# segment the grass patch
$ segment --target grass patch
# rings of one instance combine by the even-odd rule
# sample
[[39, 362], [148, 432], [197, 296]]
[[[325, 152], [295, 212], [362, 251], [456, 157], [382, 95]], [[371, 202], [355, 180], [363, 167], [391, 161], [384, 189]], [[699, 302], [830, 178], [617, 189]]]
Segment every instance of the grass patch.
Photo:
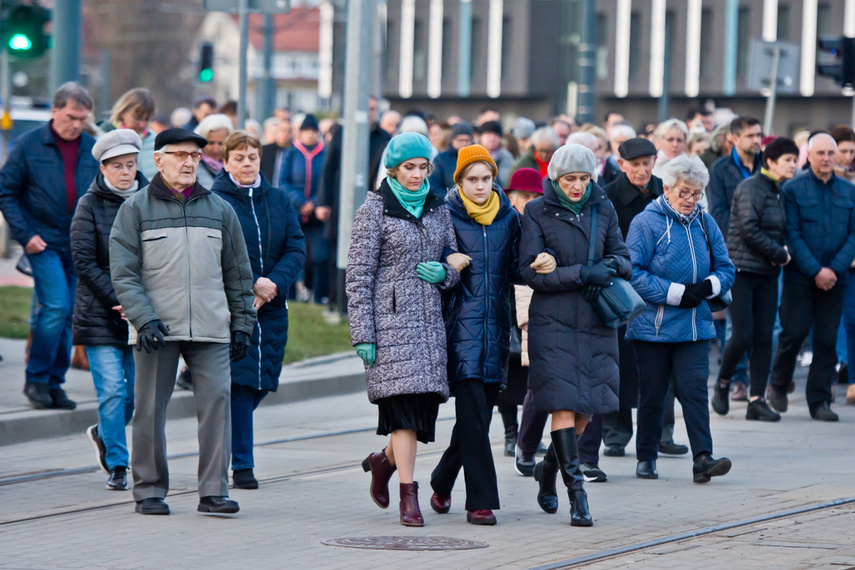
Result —
[[[288, 338], [283, 361], [287, 364], [318, 356], [351, 350], [349, 327], [345, 318], [340, 323], [328, 323], [324, 317], [325, 307], [308, 303], [289, 302], [289, 327]], [[18, 339], [26, 339], [29, 332], [30, 305], [33, 289], [25, 287], [6, 286], [0, 288], [0, 337]]]
[[30, 305], [33, 292], [33, 288], [12, 286], [0, 287], [0, 337], [18, 339], [27, 339], [29, 332]]
[[323, 306], [305, 303], [289, 302], [289, 322], [288, 339], [285, 350], [283, 363], [287, 364], [313, 357], [352, 350], [349, 331], [349, 326], [346, 319], [338, 323], [330, 323], [326, 321], [323, 315], [326, 310]]

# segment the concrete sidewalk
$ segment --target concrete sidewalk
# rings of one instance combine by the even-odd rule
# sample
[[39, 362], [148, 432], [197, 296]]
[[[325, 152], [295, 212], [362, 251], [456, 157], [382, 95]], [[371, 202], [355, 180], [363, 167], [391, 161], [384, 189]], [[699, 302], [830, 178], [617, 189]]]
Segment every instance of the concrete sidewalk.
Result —
[[[78, 403], [77, 409], [72, 411], [52, 410], [33, 410], [22, 392], [25, 378], [24, 341], [0, 338], [0, 352], [4, 359], [0, 364], [0, 446], [79, 433], [97, 422], [97, 401], [91, 374], [87, 371], [69, 370], [64, 387], [70, 398]], [[365, 391], [363, 364], [354, 353], [348, 352], [310, 359], [283, 367], [278, 391], [269, 394], [261, 404], [267, 406], [304, 401], [310, 399]], [[171, 419], [195, 417], [196, 411], [192, 392], [176, 388], [167, 410]]]

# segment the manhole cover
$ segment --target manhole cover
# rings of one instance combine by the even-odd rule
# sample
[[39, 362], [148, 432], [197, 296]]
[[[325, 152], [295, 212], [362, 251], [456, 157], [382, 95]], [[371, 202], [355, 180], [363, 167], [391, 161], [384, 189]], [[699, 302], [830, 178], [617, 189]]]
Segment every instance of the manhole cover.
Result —
[[436, 551], [477, 549], [489, 547], [488, 543], [440, 536], [418, 536], [414, 537], [404, 536], [376, 536], [372, 537], [348, 537], [329, 539], [321, 543], [326, 545], [351, 548], [384, 550], [417, 551]]

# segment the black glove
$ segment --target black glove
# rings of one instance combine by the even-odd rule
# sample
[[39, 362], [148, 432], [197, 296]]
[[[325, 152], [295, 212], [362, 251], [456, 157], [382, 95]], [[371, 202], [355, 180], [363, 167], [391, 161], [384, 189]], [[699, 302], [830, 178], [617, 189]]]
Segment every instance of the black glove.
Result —
[[588, 302], [593, 303], [599, 296], [603, 288], [597, 285], [589, 284], [584, 287], [582, 293], [583, 298]]
[[693, 308], [698, 306], [708, 297], [712, 294], [712, 282], [706, 279], [698, 283], [685, 285], [685, 290], [678, 307], [681, 308]]
[[610, 268], [616, 271], [619, 269], [619, 265], [618, 261], [615, 257], [609, 256], [599, 262]]
[[147, 323], [138, 330], [137, 337], [136, 348], [139, 352], [144, 348], [146, 352], [150, 354], [153, 350], [157, 350], [166, 345], [164, 337], [169, 335], [168, 329], [158, 318]]
[[231, 361], [238, 361], [247, 356], [250, 344], [250, 336], [241, 331], [233, 331], [231, 335], [230, 356]]
[[583, 266], [580, 271], [580, 278], [583, 283], [597, 285], [603, 287], [609, 286], [613, 277], [617, 275], [617, 271], [607, 266], [602, 261], [592, 266]]

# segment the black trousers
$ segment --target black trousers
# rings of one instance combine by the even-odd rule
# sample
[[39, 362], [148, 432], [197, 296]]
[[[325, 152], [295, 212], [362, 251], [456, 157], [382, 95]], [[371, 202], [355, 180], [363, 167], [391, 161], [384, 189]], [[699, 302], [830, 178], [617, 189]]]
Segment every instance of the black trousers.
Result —
[[772, 339], [777, 308], [778, 290], [778, 280], [777, 276], [746, 272], [737, 272], [732, 290], [733, 301], [728, 310], [732, 325], [732, 334], [723, 351], [719, 378], [730, 380], [734, 375], [736, 368], [744, 354], [751, 350], [749, 363], [750, 381], [750, 396], [764, 397], [771, 367], [772, 353]]
[[493, 408], [500, 388], [499, 384], [486, 384], [476, 378], [452, 384], [452, 389], [455, 400], [456, 422], [452, 432], [450, 443], [431, 475], [431, 486], [436, 493], [444, 497], [449, 497], [461, 467], [463, 469], [466, 489], [466, 503], [465, 507], [468, 511], [485, 509], [496, 510], [500, 508], [496, 473], [489, 436], [489, 431]]
[[796, 361], [800, 347], [813, 327], [813, 358], [807, 379], [806, 398], [811, 413], [823, 403], [831, 401], [834, 370], [837, 362], [836, 345], [846, 286], [839, 282], [829, 291], [820, 290], [812, 283], [784, 282], [780, 314], [782, 330], [779, 336], [777, 353], [774, 360], [770, 382], [779, 391], [785, 390], [792, 380]]
[[582, 463], [598, 464], [599, 460], [599, 450], [603, 432], [603, 414], [594, 414], [592, 418], [588, 423], [578, 442], [579, 457]]
[[707, 389], [709, 370], [709, 341], [672, 343], [633, 341], [639, 372], [639, 388], [638, 425], [636, 438], [637, 460], [654, 460], [658, 458], [658, 446], [661, 436], [667, 391], [673, 373], [675, 395], [680, 401], [694, 459], [704, 453], [712, 453], [712, 439], [710, 429]]
[[533, 395], [531, 390], [527, 390], [523, 404], [519, 426], [518, 438], [517, 443], [521, 451], [527, 454], [534, 454], [542, 440], [544, 429], [549, 416], [549, 413], [536, 411], [534, 407]]

